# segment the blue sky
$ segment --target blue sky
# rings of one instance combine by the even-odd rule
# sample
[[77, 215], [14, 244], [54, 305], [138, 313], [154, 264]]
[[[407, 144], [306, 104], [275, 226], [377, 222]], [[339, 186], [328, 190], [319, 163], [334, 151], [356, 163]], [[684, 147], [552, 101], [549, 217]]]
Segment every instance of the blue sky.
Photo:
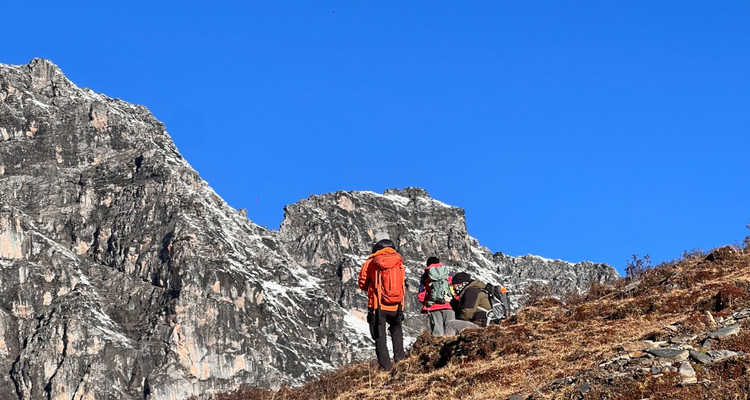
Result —
[[621, 271], [631, 254], [650, 254], [655, 262], [674, 259], [687, 250], [736, 243], [749, 234], [750, 172], [750, 3], [737, 1], [594, 1], [367, 2], [363, 1], [217, 2], [174, 1], [80, 2], [73, 6], [50, 1], [12, 2], [4, 5], [2, 64], [24, 64], [34, 57], [49, 58], [77, 85], [148, 107], [166, 126], [183, 155], [231, 206], [245, 208], [254, 222], [276, 230], [283, 216], [283, 206], [309, 196], [339, 190], [384, 190], [391, 187], [422, 186], [436, 199], [465, 209], [469, 233], [490, 249], [512, 255], [534, 254], [571, 261], [607, 262]]

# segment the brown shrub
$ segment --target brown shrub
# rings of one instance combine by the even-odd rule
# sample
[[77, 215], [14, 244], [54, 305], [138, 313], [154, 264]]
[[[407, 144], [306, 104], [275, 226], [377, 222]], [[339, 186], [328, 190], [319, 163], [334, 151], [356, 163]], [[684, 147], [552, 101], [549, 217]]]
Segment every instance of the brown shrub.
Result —
[[717, 293], [714, 298], [714, 311], [720, 311], [732, 307], [733, 303], [740, 299], [748, 299], [748, 294], [747, 290], [744, 290], [733, 284], [728, 283], [723, 285], [721, 289]]
[[615, 292], [615, 288], [612, 286], [598, 283], [594, 282], [590, 287], [585, 297], [585, 301], [592, 301], [600, 299], [605, 296]]
[[212, 400], [269, 400], [274, 399], [275, 392], [267, 389], [261, 389], [248, 386], [244, 386], [233, 392], [224, 394], [220, 394], [213, 397]]
[[322, 375], [319, 379], [311, 382], [300, 388], [282, 387], [278, 392], [262, 389], [246, 387], [231, 393], [215, 396], [213, 400], [292, 400], [315, 399], [334, 399], [343, 393], [353, 392], [365, 382], [371, 373], [377, 374], [377, 366], [373, 363], [363, 363]]
[[580, 305], [586, 301], [586, 296], [574, 290], [567, 293], [563, 296], [562, 301], [566, 306], [570, 307]]
[[538, 282], [534, 282], [525, 287], [524, 294], [525, 299], [524, 304], [529, 305], [537, 303], [544, 299], [553, 298], [553, 292], [552, 287], [548, 284]]
[[735, 351], [750, 352], [750, 332], [745, 331], [735, 336], [723, 339], [720, 342], [717, 346], [718, 349], [722, 349]]
[[703, 312], [699, 311], [695, 311], [691, 313], [689, 317], [682, 321], [681, 325], [690, 333], [698, 333], [703, 331], [708, 328], [707, 323], [706, 316]]
[[712, 368], [713, 372], [714, 372], [723, 379], [728, 380], [735, 380], [740, 378], [744, 376], [748, 372], [748, 368], [747, 363], [740, 360], [728, 360], [728, 361], [721, 363], [716, 366]]
[[644, 310], [640, 307], [638, 303], [633, 301], [634, 302], [627, 302], [616, 307], [605, 319], [613, 320], [624, 319], [631, 316], [639, 316], [644, 314]]

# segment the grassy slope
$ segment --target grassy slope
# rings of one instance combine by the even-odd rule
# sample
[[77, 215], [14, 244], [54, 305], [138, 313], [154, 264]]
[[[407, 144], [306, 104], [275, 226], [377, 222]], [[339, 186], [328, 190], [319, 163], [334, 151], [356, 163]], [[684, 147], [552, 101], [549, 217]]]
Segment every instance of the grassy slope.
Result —
[[[706, 310], [717, 318], [750, 307], [750, 250], [726, 246], [709, 254], [686, 254], [681, 260], [656, 267], [640, 275], [640, 285], [623, 278], [612, 286], [594, 286], [586, 297], [569, 297], [563, 301], [545, 299], [523, 309], [515, 316], [501, 325], [479, 330], [466, 330], [460, 336], [434, 338], [423, 332], [411, 349], [409, 357], [389, 373], [377, 371], [374, 364], [358, 364], [326, 375], [300, 388], [285, 388], [278, 392], [248, 389], [217, 397], [222, 400], [267, 399], [425, 399], [437, 398], [498, 399], [520, 394], [536, 399], [558, 399], [581, 398], [576, 385], [559, 385], [554, 389], [543, 389], [547, 384], [563, 377], [578, 376], [578, 383], [589, 381], [591, 389], [583, 398], [600, 399], [725, 399], [746, 398], [750, 392], [750, 355], [709, 366], [696, 366], [699, 381], [710, 381], [700, 385], [680, 386], [677, 374], [654, 376], [647, 374], [614, 378], [597, 367], [622, 351], [622, 345], [637, 340], [660, 340], [674, 335], [663, 328], [676, 323], [682, 333], [698, 333], [709, 329]], [[750, 352], [750, 321], [744, 320], [742, 334], [720, 342], [716, 349]]]

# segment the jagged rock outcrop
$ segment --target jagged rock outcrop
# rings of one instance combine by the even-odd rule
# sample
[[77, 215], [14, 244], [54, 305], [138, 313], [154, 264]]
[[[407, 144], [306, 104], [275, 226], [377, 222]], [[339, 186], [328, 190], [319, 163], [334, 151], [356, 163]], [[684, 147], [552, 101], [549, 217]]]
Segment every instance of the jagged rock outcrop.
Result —
[[[561, 290], [586, 288], [590, 282], [611, 280], [617, 275], [611, 267], [586, 263], [574, 265], [531, 256], [516, 258], [492, 253], [467, 234], [462, 210], [433, 200], [421, 189], [392, 190], [382, 194], [367, 192], [340, 192], [313, 197], [288, 206], [280, 231], [263, 229], [229, 206], [208, 186], [180, 155], [162, 125], [146, 109], [74, 86], [54, 64], [39, 58], [24, 66], [0, 65], [0, 305], [0, 385], [0, 399], [72, 398], [121, 399], [177, 399], [231, 389], [242, 383], [270, 386], [301, 382], [328, 369], [371, 356], [363, 319], [364, 296], [356, 289], [356, 274], [374, 240], [387, 236], [397, 241], [407, 261], [411, 293], [415, 293], [422, 260], [435, 253], [456, 268], [464, 269], [485, 280], [520, 286], [531, 279], [548, 282]], [[410, 303], [410, 324], [412, 337], [425, 321], [416, 315], [416, 304]]]

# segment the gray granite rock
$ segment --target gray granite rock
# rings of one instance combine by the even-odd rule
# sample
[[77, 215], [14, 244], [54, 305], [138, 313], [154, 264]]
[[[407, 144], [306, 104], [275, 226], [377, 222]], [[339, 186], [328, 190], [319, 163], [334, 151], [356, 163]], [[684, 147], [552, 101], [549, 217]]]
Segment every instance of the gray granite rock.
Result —
[[694, 360], [703, 364], [708, 364], [712, 363], [712, 358], [709, 356], [705, 354], [698, 351], [692, 350], [690, 350], [689, 353], [691, 358]]
[[708, 352], [708, 354], [712, 359], [713, 362], [718, 362], [731, 358], [736, 357], [740, 354], [738, 353], [733, 351], [725, 350], [712, 350]]
[[692, 384], [697, 383], [696, 373], [689, 361], [685, 361], [681, 363], [678, 371], [683, 378], [682, 380], [682, 384]]
[[719, 339], [724, 338], [735, 335], [739, 333], [741, 329], [740, 325], [731, 325], [712, 332], [708, 337], [713, 338]]
[[661, 368], [663, 368], [662, 371], [666, 373], [676, 373], [679, 371], [678, 368], [671, 365], [666, 365]]
[[646, 352], [655, 356], [659, 358], [671, 361], [683, 361], [687, 359], [689, 355], [688, 351], [683, 349], [667, 348], [656, 348], [646, 350]]
[[675, 344], [685, 344], [690, 342], [695, 339], [695, 336], [689, 335], [680, 335], [674, 337], [669, 340], [670, 343]]

